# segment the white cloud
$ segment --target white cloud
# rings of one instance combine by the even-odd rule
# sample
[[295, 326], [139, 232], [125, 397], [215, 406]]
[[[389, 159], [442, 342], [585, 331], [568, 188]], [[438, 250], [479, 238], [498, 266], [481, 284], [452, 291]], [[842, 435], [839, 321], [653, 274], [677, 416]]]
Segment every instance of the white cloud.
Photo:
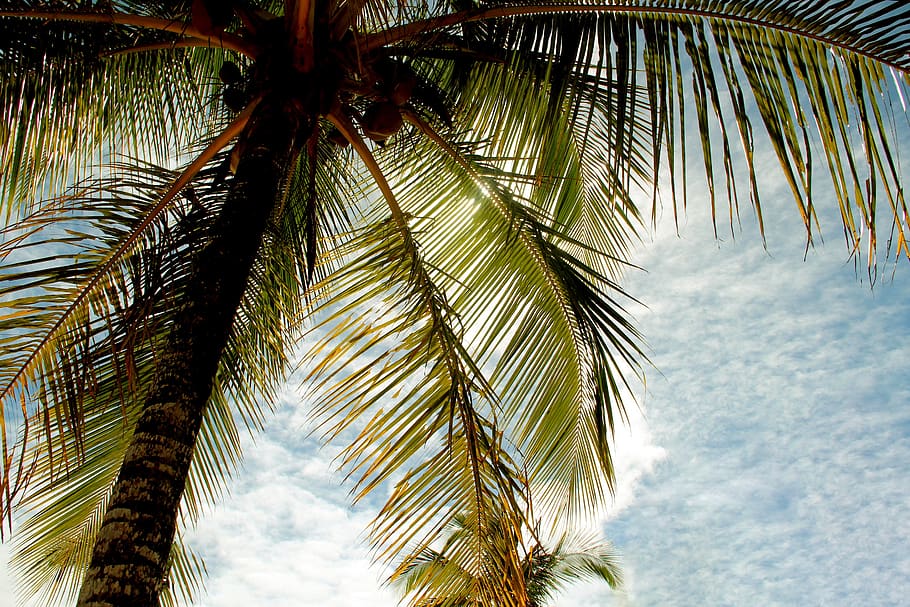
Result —
[[[368, 603], [377, 607], [397, 605], [397, 597], [388, 589], [380, 588], [380, 568], [370, 566], [370, 557], [362, 535], [374, 511], [364, 507], [352, 508], [338, 476], [332, 473], [333, 451], [319, 448], [316, 439], [307, 439], [301, 412], [288, 402], [264, 434], [248, 447], [243, 470], [233, 488], [232, 495], [201, 521], [199, 526], [188, 538], [192, 546], [206, 559], [210, 576], [207, 584], [208, 594], [199, 602], [199, 606], [224, 607], [264, 604], [277, 607], [306, 604], [354, 605]], [[294, 400], [288, 392], [285, 401]]]
[[613, 446], [617, 484], [613, 502], [605, 515], [608, 520], [616, 517], [633, 504], [637, 489], [642, 479], [651, 474], [659, 463], [667, 457], [667, 450], [654, 443], [652, 434], [641, 409], [630, 402], [628, 406], [629, 423], [616, 428], [616, 440]]
[[9, 553], [8, 544], [0, 544], [0, 561], [4, 566], [0, 567], [0, 607], [14, 607], [15, 603], [15, 596], [13, 592], [13, 581], [9, 573], [8, 569], [5, 565], [9, 559]]

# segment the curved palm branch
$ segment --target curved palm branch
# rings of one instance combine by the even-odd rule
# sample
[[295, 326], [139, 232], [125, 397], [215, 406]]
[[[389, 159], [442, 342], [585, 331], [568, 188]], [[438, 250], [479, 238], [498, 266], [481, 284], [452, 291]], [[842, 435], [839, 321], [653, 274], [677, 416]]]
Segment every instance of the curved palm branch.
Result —
[[[217, 200], [219, 195], [203, 186], [210, 175], [191, 181], [201, 194], [183, 197], [165, 213], [158, 212], [161, 194], [175, 179], [173, 172], [148, 168], [138, 174], [132, 166], [129, 172], [95, 186], [32, 218], [32, 222], [49, 224], [54, 230], [43, 230], [8, 256], [3, 270], [7, 310], [27, 310], [34, 332], [24, 332], [23, 314], [3, 328], [8, 340], [20, 339], [23, 351], [7, 353], [18, 358], [38, 351], [27, 373], [16, 375], [14, 391], [42, 405], [23, 422], [32, 439], [22, 441], [23, 457], [32, 467], [19, 483], [31, 481], [23, 507], [25, 517], [17, 534], [18, 558], [29, 565], [23, 582], [27, 587], [46, 579], [59, 561], [84, 566], [85, 549], [90, 548], [103, 506], [127, 445], [143, 392], [147, 392], [158, 351], [175, 303], [180, 299], [189, 266], [184, 254], [199, 246], [205, 225], [203, 203]], [[197, 457], [199, 467], [223, 466], [218, 459], [237, 454], [236, 432], [225, 432], [223, 417], [232, 420], [229, 408], [219, 406], [215, 395]], [[209, 492], [189, 491], [187, 504], [192, 508], [194, 492], [213, 500], [219, 482], [216, 475], [195, 473], [190, 487], [209, 487]], [[49, 590], [50, 594], [72, 592], [62, 577]], [[109, 253], [132, 241], [127, 254], [112, 262]], [[93, 288], [75, 308], [72, 293], [85, 292], [87, 283]], [[4, 368], [23, 368], [23, 362], [7, 358]], [[100, 284], [95, 280], [99, 267], [111, 267]], [[52, 256], [30, 256], [30, 252], [55, 252]], [[136, 226], [147, 225], [137, 242]]]
[[[40, 351], [57, 352], [75, 329], [61, 330], [60, 313], [77, 320], [85, 317], [88, 307], [96, 329], [86, 338], [86, 354], [74, 356], [71, 365], [43, 364], [27, 376], [33, 380], [25, 389], [38, 390], [44, 406], [26, 424], [42, 433], [23, 445], [33, 481], [23, 506], [27, 514], [17, 531], [17, 562], [24, 564], [23, 591], [30, 593], [45, 584], [49, 596], [63, 597], [74, 591], [72, 573], [60, 579], [58, 566], [84, 571], [86, 560], [141, 402], [151, 382], [158, 352], [190, 268], [186, 254], [193, 242], [185, 232], [197, 233], [195, 246], [204, 241], [208, 215], [217, 214], [223, 185], [220, 173], [227, 157], [204, 154], [208, 167], [177, 173], [151, 167], [143, 172], [124, 166], [125, 175], [67, 200], [66, 208], [52, 208], [32, 221], [51, 225], [67, 234], [65, 240], [34, 230], [49, 240], [29, 241], [26, 248], [17, 240], [16, 256], [55, 247], [54, 266], [46, 269], [48, 257], [12, 264], [19, 273], [8, 277], [26, 296], [8, 301], [10, 309], [17, 310], [51, 298], [32, 293], [43, 286], [59, 286], [63, 270], [71, 274], [70, 281], [84, 293], [87, 281], [93, 289], [76, 308], [67, 291], [55, 295], [68, 308], [48, 308], [46, 322], [56, 323]], [[237, 422], [252, 430], [261, 427], [262, 403], [274, 402], [274, 388], [286, 372], [301, 312], [306, 274], [301, 206], [314, 200], [289, 198], [286, 212], [270, 234], [262, 253], [262, 265], [255, 270], [219, 372], [219, 380], [206, 414], [184, 498], [184, 524], [192, 524], [204, 505], [216, 503], [241, 456]], [[184, 594], [198, 583], [199, 567], [187, 568], [184, 548], [176, 547], [171, 591]], [[75, 265], [61, 247], [69, 242], [77, 259], [97, 249], [97, 264], [127, 269], [97, 286], [98, 267], [87, 261]], [[326, 162], [317, 164], [320, 198], [328, 203], [341, 180]], [[40, 387], [64, 385], [71, 376], [92, 378], [75, 396]], [[322, 224], [329, 225], [335, 210], [325, 202], [316, 205]], [[182, 189], [181, 206], [169, 205], [168, 213], [161, 213], [163, 201]], [[122, 222], [131, 205], [137, 209], [134, 226]], [[106, 234], [97, 244], [89, 241], [90, 234]], [[9, 318], [21, 329], [21, 317], [12, 312]], [[69, 398], [79, 402], [78, 411], [67, 407]], [[64, 216], [80, 229], [65, 229]], [[20, 274], [33, 278], [24, 283]]]
[[[490, 399], [491, 391], [463, 345], [461, 331], [445, 297], [433, 281], [407, 222], [375, 159], [351, 125], [332, 116], [333, 123], [349, 139], [371, 173], [393, 215], [390, 222], [382, 222], [345, 245], [353, 257], [338, 277], [330, 277], [331, 290], [343, 293], [345, 298], [331, 297], [326, 301], [326, 318], [316, 328], [329, 334], [314, 345], [314, 377], [328, 389], [313, 413], [329, 426], [328, 435], [336, 438], [360, 418], [370, 418], [344, 454], [342, 466], [359, 475], [358, 496], [362, 496], [403, 469], [408, 469], [395, 492], [374, 523], [371, 535], [383, 558], [390, 558], [416, 537], [424, 545], [432, 544], [445, 522], [458, 511], [470, 511], [483, 526], [494, 504], [517, 526], [521, 521], [523, 494], [516, 469], [497, 441], [496, 429], [476, 407], [476, 399]], [[412, 389], [388, 412], [373, 406], [381, 395], [417, 380]], [[487, 590], [491, 596], [508, 592], [523, 597], [525, 592], [514, 576], [504, 576]], [[351, 311], [373, 305], [366, 322], [352, 318]], [[427, 446], [438, 439], [443, 447], [436, 456], [426, 457]], [[360, 364], [363, 371], [349, 375], [344, 371]], [[389, 268], [389, 274], [377, 272], [377, 266]]]
[[[364, 53], [392, 44], [406, 46], [411, 36], [453, 38], [496, 47], [502, 40], [548, 57], [556, 67], [567, 63], [584, 73], [598, 73], [601, 85], [624, 101], [619, 120], [635, 105], [647, 107], [653, 119], [654, 167], [665, 148], [674, 183], [680, 181], [675, 174], [680, 159], [676, 140], [689, 116], [684, 106], [693, 104], [712, 204], [716, 204], [716, 178], [723, 175], [731, 223], [737, 222], [736, 165], [745, 161], [750, 194], [763, 229], [753, 163], [753, 130], [746, 91], [751, 91], [754, 103], [796, 199], [811, 241], [817, 222], [812, 194], [812, 155], [809, 132], [810, 122], [815, 121], [852, 251], [862, 253], [863, 242], [873, 264], [877, 241], [874, 198], [883, 197], [895, 218], [894, 255], [907, 256], [907, 214], [893, 142], [895, 137], [887, 113], [894, 103], [889, 95], [906, 96], [908, 61], [904, 40], [910, 23], [906, 8], [898, 3], [876, 2], [868, 7], [821, 6], [813, 2], [742, 2], [726, 6], [694, 0], [669, 7], [659, 2], [599, 3], [508, 3], [491, 7], [475, 7], [401, 25], [391, 25], [361, 39], [359, 49]], [[743, 160], [736, 159], [727, 138], [732, 117], [743, 148]], [[694, 101], [679, 97], [691, 73]], [[614, 53], [591, 52], [593, 39], [595, 49], [615, 45]], [[643, 70], [647, 96], [637, 93]], [[716, 138], [721, 138], [721, 153], [712, 150]], [[733, 111], [722, 108], [727, 95]]]
[[[454, 278], [464, 287], [464, 296], [455, 300], [468, 331], [489, 340], [502, 338], [500, 327], [514, 327], [514, 334], [499, 354], [486, 358], [494, 366], [493, 379], [496, 392], [503, 395], [506, 419], [514, 420], [513, 440], [527, 457], [532, 482], [542, 485], [541, 501], [567, 514], [588, 509], [594, 496], [601, 501], [612, 482], [612, 465], [608, 444], [615, 410], [621, 412], [618, 360], [633, 366], [640, 353], [634, 341], [636, 333], [622, 313], [622, 308], [601, 289], [623, 292], [606, 277], [600, 276], [565, 249], [570, 246], [592, 253], [583, 244], [570, 242], [548, 223], [544, 223], [512, 196], [510, 190], [445, 141], [425, 123], [416, 121], [424, 133], [463, 171], [479, 200], [490, 199], [491, 206], [474, 210], [473, 218], [481, 234], [496, 235], [503, 239], [485, 243], [482, 235], [471, 236], [478, 245], [463, 265], [471, 270], [453, 269]], [[537, 383], [527, 369], [548, 367], [561, 382]], [[432, 242], [427, 248], [450, 247], [443, 258], [452, 259], [455, 247], [467, 250], [460, 242]], [[478, 353], [497, 351], [495, 343], [480, 341], [471, 345]], [[477, 260], [500, 254], [503, 258], [480, 269]], [[436, 166], [445, 166], [443, 161], [426, 153]], [[438, 220], [441, 212], [429, 214]]]
[[0, 195], [7, 217], [21, 209], [27, 213], [38, 189], [54, 197], [67, 184], [89, 174], [103, 159], [122, 156], [141, 157], [173, 163], [185, 149], [186, 142], [199, 139], [226, 117], [209, 101], [215, 90], [212, 76], [228, 55], [217, 45], [195, 49], [164, 46], [156, 52], [120, 52], [140, 45], [177, 43], [178, 35], [172, 31], [179, 22], [143, 14], [133, 15], [133, 22], [115, 22], [110, 13], [99, 12], [83, 15], [101, 20], [72, 21], [73, 13], [62, 9], [45, 14], [32, 10], [35, 3], [17, 2], [21, 9], [0, 11], [0, 68], [5, 76], [0, 84], [0, 110], [5, 144], [0, 152], [0, 167], [5, 175], [0, 182]]

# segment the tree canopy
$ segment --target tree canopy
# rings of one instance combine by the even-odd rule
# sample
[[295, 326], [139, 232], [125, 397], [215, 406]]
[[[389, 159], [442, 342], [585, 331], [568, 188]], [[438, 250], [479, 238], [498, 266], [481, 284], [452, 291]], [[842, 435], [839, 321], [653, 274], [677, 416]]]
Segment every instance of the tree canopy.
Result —
[[[25, 589], [58, 598], [74, 596], [124, 469], [158, 465], [154, 437], [139, 458], [135, 441], [152, 436], [148, 417], [192, 410], [192, 428], [180, 440], [189, 476], [177, 472], [169, 482], [185, 526], [222, 495], [241, 456], [239, 432], [258, 429], [290, 367], [302, 363], [313, 388], [313, 418], [326, 438], [347, 445], [340, 465], [353, 480], [355, 499], [390, 483], [395, 489], [370, 531], [380, 559], [421, 554], [458, 514], [525, 525], [529, 500], [566, 522], [589, 516], [607, 501], [615, 478], [609, 441], [643, 361], [640, 338], [622, 305], [629, 300], [618, 283], [629, 251], [658, 204], [657, 185], [666, 177], [673, 211], [684, 211], [690, 173], [702, 173], [716, 222], [734, 229], [747, 199], [764, 230], [755, 147], [769, 145], [780, 162], [811, 242], [818, 232], [817, 204], [837, 205], [850, 252], [870, 265], [908, 257], [908, 217], [898, 145], [910, 77], [910, 7], [899, 1], [644, 1], [603, 2], [169, 1], [150, 2], [9, 1], [0, 4], [0, 200], [7, 220], [0, 244], [0, 451], [0, 510], [10, 526], [19, 507], [14, 540]], [[159, 540], [170, 584], [154, 583], [164, 601], [193, 598], [203, 566], [178, 539]], [[528, 603], [524, 576], [489, 579], [489, 592]], [[814, 193], [819, 172], [831, 177], [835, 200], [817, 201]], [[303, 334], [312, 346], [299, 363], [296, 349]]]

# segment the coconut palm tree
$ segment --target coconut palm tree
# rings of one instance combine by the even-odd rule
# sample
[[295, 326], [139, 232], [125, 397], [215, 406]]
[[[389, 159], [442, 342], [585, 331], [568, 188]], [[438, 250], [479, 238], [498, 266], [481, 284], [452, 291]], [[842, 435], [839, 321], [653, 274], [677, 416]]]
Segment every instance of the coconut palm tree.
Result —
[[[432, 542], [458, 512], [487, 525], [492, 512], [519, 529], [533, 488], [536, 504], [568, 520], [592, 513], [608, 498], [614, 480], [609, 440], [628, 381], [640, 368], [639, 338], [625, 312], [618, 280], [628, 248], [646, 222], [638, 189], [656, 194], [664, 167], [674, 210], [683, 209], [693, 153], [704, 173], [715, 216], [735, 226], [741, 199], [748, 198], [763, 227], [753, 145], [763, 131], [795, 196], [810, 242], [818, 230], [812, 186], [819, 166], [832, 177], [850, 251], [877, 267], [881, 208], [891, 221], [886, 255], [907, 256], [907, 214], [896, 146], [908, 86], [910, 6], [889, 0], [852, 2], [652, 0], [535, 2], [337, 0], [11, 1], [0, 3], [0, 196], [7, 219], [1, 250], [0, 385], [2, 471], [0, 512], [13, 525], [25, 588], [70, 597], [85, 572], [78, 604], [146, 605], [192, 598], [202, 569], [177, 532], [220, 496], [240, 456], [238, 429], [257, 430], [305, 331], [312, 346], [303, 361], [314, 389], [313, 413], [327, 440], [347, 441], [342, 465], [356, 480], [355, 497], [394, 482], [395, 489], [371, 529], [371, 540], [383, 559]], [[487, 594], [528, 604], [528, 590], [517, 570], [485, 581]]]
[[492, 515], [483, 532], [488, 536], [482, 543], [487, 551], [484, 559], [476, 560], [473, 544], [477, 543], [479, 530], [476, 517], [457, 515], [449, 523], [443, 547], [439, 550], [424, 546], [415, 554], [400, 564], [388, 581], [408, 595], [408, 603], [417, 607], [468, 607], [504, 604], [497, 596], [489, 600], [481, 594], [483, 587], [482, 578], [500, 575], [504, 569], [501, 557], [517, 550], [520, 555], [521, 571], [530, 607], [544, 607], [569, 583], [589, 578], [600, 579], [614, 589], [621, 588], [622, 574], [613, 547], [592, 537], [566, 532], [549, 549], [539, 542], [535, 533], [529, 542], [523, 541], [520, 532]]

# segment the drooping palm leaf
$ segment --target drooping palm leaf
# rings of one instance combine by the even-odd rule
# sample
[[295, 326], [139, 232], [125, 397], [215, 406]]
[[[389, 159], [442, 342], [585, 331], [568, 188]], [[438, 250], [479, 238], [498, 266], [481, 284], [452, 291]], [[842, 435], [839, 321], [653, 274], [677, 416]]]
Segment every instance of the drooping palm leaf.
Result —
[[[811, 178], [812, 165], [808, 113], [814, 116], [847, 231], [848, 245], [874, 263], [878, 229], [875, 219], [878, 198], [883, 198], [895, 219], [893, 255], [906, 256], [907, 212], [894, 146], [895, 136], [888, 114], [906, 97], [910, 62], [906, 48], [910, 12], [902, 2], [821, 3], [796, 1], [715, 3], [692, 0], [669, 4], [661, 2], [497, 3], [396, 26], [363, 38], [362, 51], [393, 43], [405, 46], [411, 37], [456, 33], [467, 24], [495, 22], [498, 27], [468, 28], [465, 35], [487, 34], [490, 46], [512, 39], [515, 45], [552, 58], [554, 66], [565, 65], [570, 40], [577, 40], [576, 15], [590, 15], [584, 36], [597, 38], [597, 53], [588, 54], [589, 44], [582, 44], [574, 60], [579, 69], [599, 73], [602, 86], [629, 105], [643, 74], [649, 94], [635, 103], [646, 105], [655, 123], [653, 174], [657, 171], [662, 148], [668, 153], [673, 184], [686, 181], [678, 166], [682, 159], [678, 148], [683, 126], [695, 118], [709, 190], [718, 215], [716, 180], [722, 175], [734, 224], [738, 211], [733, 189], [747, 174], [739, 192], [749, 191], [760, 219], [761, 209], [752, 166], [755, 138], [750, 109], [754, 105], [789, 180], [810, 237], [815, 233]], [[732, 139], [742, 140], [742, 157], [734, 154]], [[692, 99], [680, 96], [691, 81]], [[727, 97], [733, 110], [723, 109]]]
[[[427, 149], [424, 162], [455, 173], [447, 181], [468, 191], [450, 193], [448, 209], [414, 207], [414, 216], [434, 218], [421, 227], [428, 255], [434, 265], [444, 264], [454, 305], [472, 338], [469, 347], [480, 360], [492, 367], [492, 384], [503, 401], [503, 410], [519, 449], [527, 456], [532, 480], [546, 486], [541, 501], [562, 502], [558, 509], [579, 511], [580, 505], [599, 495], [602, 500], [612, 478], [607, 442], [614, 411], [618, 409], [617, 387], [597, 380], [618, 377], [615, 358], [631, 360], [636, 352], [634, 333], [620, 308], [602, 288], [617, 288], [561, 248], [567, 242], [525, 207], [482, 166], [433, 134], [430, 142], [442, 148], [443, 159]], [[409, 194], [435, 200], [417, 177], [427, 166], [416, 164]], [[538, 379], [546, 372], [561, 379], [557, 382]], [[456, 234], [444, 228], [457, 222], [463, 226]], [[610, 261], [601, 256], [603, 266]]]
[[[26, 310], [34, 331], [25, 333], [22, 319], [4, 329], [9, 338], [23, 340], [23, 350], [5, 363], [3, 369], [27, 369], [19, 378], [6, 377], [16, 394], [31, 394], [42, 406], [23, 421], [33, 437], [22, 444], [25, 460], [33, 466], [28, 475], [11, 481], [29, 484], [23, 511], [32, 514], [23, 520], [16, 534], [20, 560], [29, 564], [22, 586], [32, 591], [45, 582], [49, 596], [72, 593], [72, 577], [81, 575], [105, 502], [128, 441], [142, 394], [146, 391], [171, 311], [179, 300], [188, 265], [185, 253], [198, 247], [204, 235], [203, 208], [195, 197], [156, 219], [131, 251], [115, 264], [102, 283], [93, 286], [79, 307], [72, 309], [73, 294], [84, 290], [103, 264], [108, 264], [109, 252], [134, 235], [133, 225], [142, 224], [174, 177], [170, 171], [148, 170], [130, 177], [122, 173], [34, 216], [31, 222], [52, 224], [59, 232], [44, 229], [6, 258], [7, 309]], [[203, 470], [226, 455], [237, 458], [237, 446], [230, 447], [237, 432], [225, 432], [222, 425], [206, 445], [205, 437], [197, 455]], [[204, 474], [190, 485], [209, 488], [201, 497], [211, 502], [220, 483], [216, 475]], [[210, 423], [231, 412], [212, 405]], [[66, 563], [65, 577], [54, 578], [54, 566]], [[49, 257], [28, 257], [31, 250], [55, 253]], [[20, 360], [34, 351], [33, 363]], [[40, 338], [33, 347], [27, 340]]]
[[[48, 195], [57, 195], [74, 177], [81, 178], [108, 158], [120, 156], [146, 157], [161, 163], [178, 161], [188, 141], [195, 141], [222, 120], [220, 109], [210, 103], [216, 82], [212, 77], [227, 55], [220, 49], [167, 47], [179, 38], [179, 33], [103, 22], [77, 22], [60, 19], [15, 18], [8, 15], [41, 7], [49, 3], [7, 2], [0, 13], [0, 33], [0, 69], [5, 76], [0, 83], [0, 105], [5, 143], [0, 154], [3, 177], [0, 181], [0, 198], [7, 216], [30, 207], [36, 190], [44, 189]], [[155, 52], [129, 51], [155, 42], [165, 46]], [[154, 6], [143, 6], [138, 15], [154, 16]]]
[[[327, 300], [327, 314], [314, 333], [322, 333], [307, 358], [314, 367], [311, 376], [325, 391], [313, 414], [327, 427], [327, 437], [336, 438], [363, 417], [368, 419], [344, 454], [343, 466], [358, 476], [358, 496], [363, 496], [395, 474], [405, 473], [395, 492], [374, 522], [371, 534], [381, 558], [390, 559], [413, 540], [427, 546], [436, 539], [446, 522], [457, 512], [471, 512], [482, 527], [494, 509], [505, 513], [504, 518], [520, 526], [524, 497], [517, 471], [497, 438], [497, 429], [489, 423], [491, 390], [463, 345], [462, 329], [434, 279], [435, 269], [426, 265], [407, 220], [373, 156], [345, 122], [333, 119], [368, 167], [392, 213], [392, 219], [372, 226], [348, 243], [344, 270], [329, 279], [331, 291], [340, 294]], [[517, 576], [503, 575], [484, 590], [491, 596], [508, 593], [521, 597], [526, 594]], [[382, 396], [396, 390], [393, 400], [401, 403], [387, 410], [377, 406]], [[427, 457], [426, 449], [435, 442], [443, 444], [439, 453]], [[365, 319], [356, 311], [370, 308]], [[481, 546], [474, 546], [474, 553], [479, 559]], [[360, 365], [361, 371], [349, 372]]]

